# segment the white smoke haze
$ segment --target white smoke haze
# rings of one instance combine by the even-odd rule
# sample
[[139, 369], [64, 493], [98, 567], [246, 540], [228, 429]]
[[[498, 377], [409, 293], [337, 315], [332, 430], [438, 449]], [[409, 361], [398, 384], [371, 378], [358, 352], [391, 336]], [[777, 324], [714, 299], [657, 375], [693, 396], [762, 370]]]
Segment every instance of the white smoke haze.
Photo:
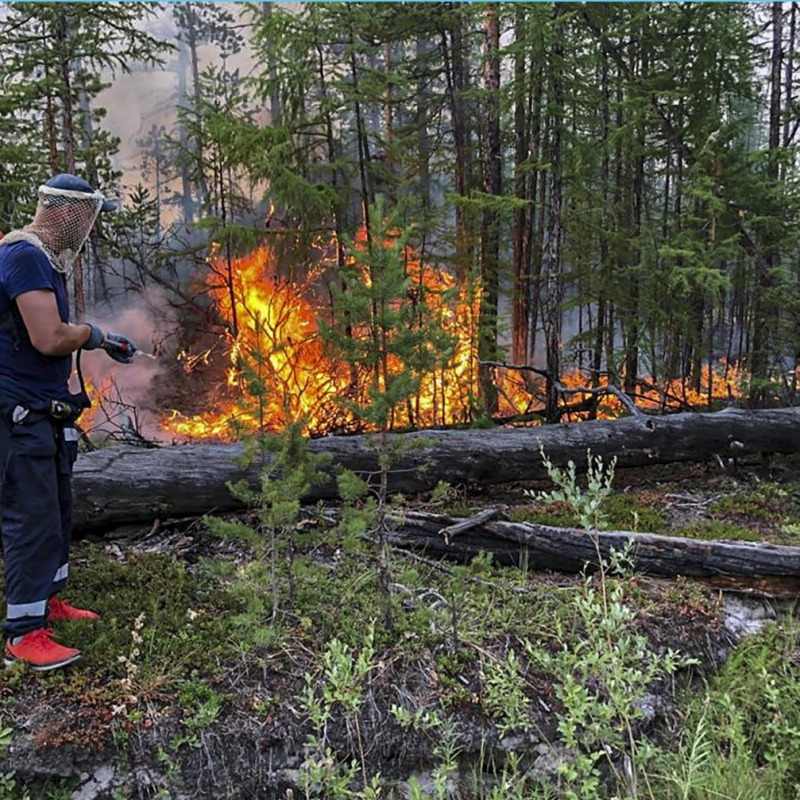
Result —
[[[150, 358], [144, 355], [136, 355], [132, 364], [121, 364], [115, 361], [103, 350], [82, 351], [81, 366], [87, 390], [93, 405], [79, 423], [92, 438], [133, 440], [140, 437], [153, 441], [167, 441], [171, 437], [160, 428], [160, 421], [165, 411], [156, 407], [154, 396], [157, 381], [166, 379], [167, 372], [165, 360], [175, 356], [164, 347], [165, 338], [169, 335], [169, 319], [146, 308], [126, 308], [110, 319], [91, 318], [103, 331], [122, 334], [134, 343], [138, 349], [146, 353], [163, 352], [163, 357]], [[72, 388], [75, 392], [78, 387], [77, 375], [73, 375]]]
[[[97, 96], [97, 105], [107, 110], [102, 126], [120, 138], [120, 148], [114, 159], [115, 166], [122, 170], [120, 199], [124, 204], [126, 194], [140, 182], [152, 190], [155, 186], [153, 180], [147, 180], [142, 173], [142, 148], [138, 142], [146, 137], [152, 128], [161, 126], [176, 135], [177, 109], [182, 100], [180, 72], [184, 73], [186, 90], [191, 93], [191, 76], [187, 61], [176, 52], [168, 55], [164, 66], [146, 68], [132, 64], [130, 72], [116, 75], [111, 85]], [[171, 7], [177, 3], [167, 3], [154, 18], [149, 18], [142, 24], [147, 33], [183, 47], [177, 39], [177, 30]], [[242, 75], [249, 73], [254, 67], [248, 39], [249, 30], [245, 30], [241, 51], [228, 56], [224, 63], [226, 69], [232, 71], [239, 70]], [[223, 66], [223, 61], [216, 46], [209, 44], [200, 44], [197, 48], [199, 72], [210, 66]], [[162, 207], [162, 222], [166, 224], [175, 221], [179, 213], [176, 205]], [[236, 18], [245, 4], [224, 2], [213, 5], [230, 6], [229, 10]], [[170, 190], [180, 191], [180, 183], [176, 178], [170, 185]], [[279, 3], [285, 8], [298, 7], [299, 3]]]

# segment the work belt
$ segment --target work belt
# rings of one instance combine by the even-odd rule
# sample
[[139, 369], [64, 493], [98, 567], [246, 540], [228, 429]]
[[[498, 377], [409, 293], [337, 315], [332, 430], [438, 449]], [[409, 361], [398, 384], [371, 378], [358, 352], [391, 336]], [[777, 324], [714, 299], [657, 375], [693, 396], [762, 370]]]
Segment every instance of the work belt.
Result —
[[[38, 420], [47, 419], [61, 427], [66, 428], [76, 421], [83, 411], [92, 405], [86, 390], [81, 365], [82, 348], [77, 352], [76, 361], [76, 369], [80, 386], [80, 391], [76, 393], [68, 393], [68, 400], [54, 399], [30, 405], [18, 403], [11, 409], [10, 420], [12, 424], [17, 425], [34, 422]], [[13, 400], [4, 396], [0, 402], [0, 414], [5, 411]]]
[[31, 422], [38, 418], [48, 418], [60, 424], [67, 425], [77, 420], [83, 410], [89, 406], [88, 399], [84, 400], [81, 396], [76, 396], [77, 403], [53, 399], [48, 404], [32, 406], [18, 404], [11, 410], [11, 420], [13, 424], [23, 424], [27, 421]]

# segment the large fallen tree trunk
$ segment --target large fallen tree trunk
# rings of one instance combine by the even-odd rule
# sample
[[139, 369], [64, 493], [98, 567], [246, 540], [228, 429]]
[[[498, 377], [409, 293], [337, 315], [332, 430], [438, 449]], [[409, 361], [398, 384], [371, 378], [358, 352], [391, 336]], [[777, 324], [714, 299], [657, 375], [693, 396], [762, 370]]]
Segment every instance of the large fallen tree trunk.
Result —
[[[414, 494], [431, 489], [440, 481], [467, 487], [547, 478], [540, 451], [558, 466], [572, 460], [583, 469], [588, 450], [607, 461], [616, 456], [618, 468], [713, 459], [723, 462], [758, 453], [791, 453], [800, 451], [800, 408], [753, 411], [729, 410], [711, 413], [687, 413], [657, 417], [641, 415], [615, 420], [603, 420], [520, 429], [427, 431], [389, 436], [389, 443], [396, 451], [389, 482], [390, 493]], [[162, 519], [240, 508], [225, 483], [245, 479], [255, 486], [261, 469], [257, 463], [247, 467], [236, 462], [242, 451], [238, 445], [199, 444], [148, 449], [119, 445], [80, 455], [76, 466], [74, 485], [77, 504], [75, 526], [78, 532]], [[370, 478], [379, 472], [379, 456], [373, 436], [324, 437], [310, 443], [310, 451], [330, 454], [332, 463]], [[330, 480], [312, 490], [307, 500], [336, 497], [335, 481]]]
[[392, 544], [439, 557], [466, 563], [480, 553], [490, 553], [498, 564], [521, 566], [532, 571], [546, 570], [569, 573], [597, 571], [602, 561], [610, 565], [615, 552], [636, 572], [658, 576], [683, 576], [697, 578], [716, 586], [772, 595], [796, 594], [800, 586], [800, 547], [774, 545], [766, 542], [710, 541], [626, 531], [592, 531], [502, 520], [472, 522], [429, 513], [411, 512], [400, 517], [390, 517], [392, 528], [386, 538]]

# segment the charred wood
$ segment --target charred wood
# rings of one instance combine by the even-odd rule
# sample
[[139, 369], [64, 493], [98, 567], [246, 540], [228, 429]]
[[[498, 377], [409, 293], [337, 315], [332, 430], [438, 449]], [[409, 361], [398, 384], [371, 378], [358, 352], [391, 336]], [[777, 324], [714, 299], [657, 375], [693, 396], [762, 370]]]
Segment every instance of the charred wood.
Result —
[[776, 545], [764, 542], [751, 542], [702, 540], [627, 531], [587, 531], [582, 529], [554, 527], [533, 523], [496, 520], [464, 528], [456, 541], [442, 533], [456, 527], [460, 520], [445, 516], [411, 511], [401, 517], [389, 518], [395, 527], [387, 536], [389, 544], [464, 563], [481, 553], [490, 553], [498, 564], [521, 566], [531, 571], [552, 571], [568, 573], [593, 572], [598, 570], [603, 562], [607, 565], [616, 557], [635, 572], [655, 576], [696, 578], [717, 587], [770, 595], [795, 594], [800, 588], [800, 547]]
[[471, 517], [465, 519], [453, 520], [453, 524], [448, 525], [437, 532], [443, 538], [446, 544], [449, 544], [452, 538], [464, 532], [481, 526], [486, 522], [502, 514], [501, 508], [488, 508]]
[[[579, 469], [585, 468], [587, 451], [606, 460], [616, 456], [618, 469], [676, 462], [728, 463], [748, 455], [800, 452], [800, 409], [788, 408], [747, 411], [730, 409], [711, 413], [687, 413], [654, 417], [642, 415], [616, 420], [602, 420], [516, 429], [426, 431], [389, 436], [389, 444], [396, 452], [388, 484], [389, 492], [411, 495], [430, 490], [441, 481], [467, 488], [547, 478], [541, 451], [557, 466], [573, 460]], [[259, 464], [244, 466], [238, 461], [243, 451], [239, 445], [197, 444], [146, 449], [128, 445], [115, 445], [79, 455], [75, 470], [76, 532], [105, 529], [124, 524], [151, 524], [153, 520], [239, 509], [226, 484], [245, 479], [255, 486], [261, 470]], [[367, 435], [347, 437], [326, 437], [310, 442], [310, 451], [331, 454], [333, 464], [350, 469], [370, 480], [380, 474], [377, 440]], [[337, 491], [331, 472], [330, 480], [312, 490], [307, 500], [334, 499]]]

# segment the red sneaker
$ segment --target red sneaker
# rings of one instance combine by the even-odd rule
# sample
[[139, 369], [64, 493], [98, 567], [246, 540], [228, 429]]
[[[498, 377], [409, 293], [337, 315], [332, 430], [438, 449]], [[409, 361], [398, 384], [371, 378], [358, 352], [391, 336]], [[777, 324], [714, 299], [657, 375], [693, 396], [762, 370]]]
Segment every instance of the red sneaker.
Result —
[[63, 646], [51, 640], [52, 630], [44, 628], [32, 631], [22, 636], [16, 644], [12, 644], [11, 639], [6, 642], [4, 663], [7, 668], [17, 661], [26, 662], [32, 670], [45, 671], [65, 666], [79, 659], [82, 655], [79, 650]]
[[48, 603], [47, 616], [49, 621], [99, 620], [99, 615], [92, 611], [73, 607], [67, 602], [61, 599], [57, 596], [52, 596]]

